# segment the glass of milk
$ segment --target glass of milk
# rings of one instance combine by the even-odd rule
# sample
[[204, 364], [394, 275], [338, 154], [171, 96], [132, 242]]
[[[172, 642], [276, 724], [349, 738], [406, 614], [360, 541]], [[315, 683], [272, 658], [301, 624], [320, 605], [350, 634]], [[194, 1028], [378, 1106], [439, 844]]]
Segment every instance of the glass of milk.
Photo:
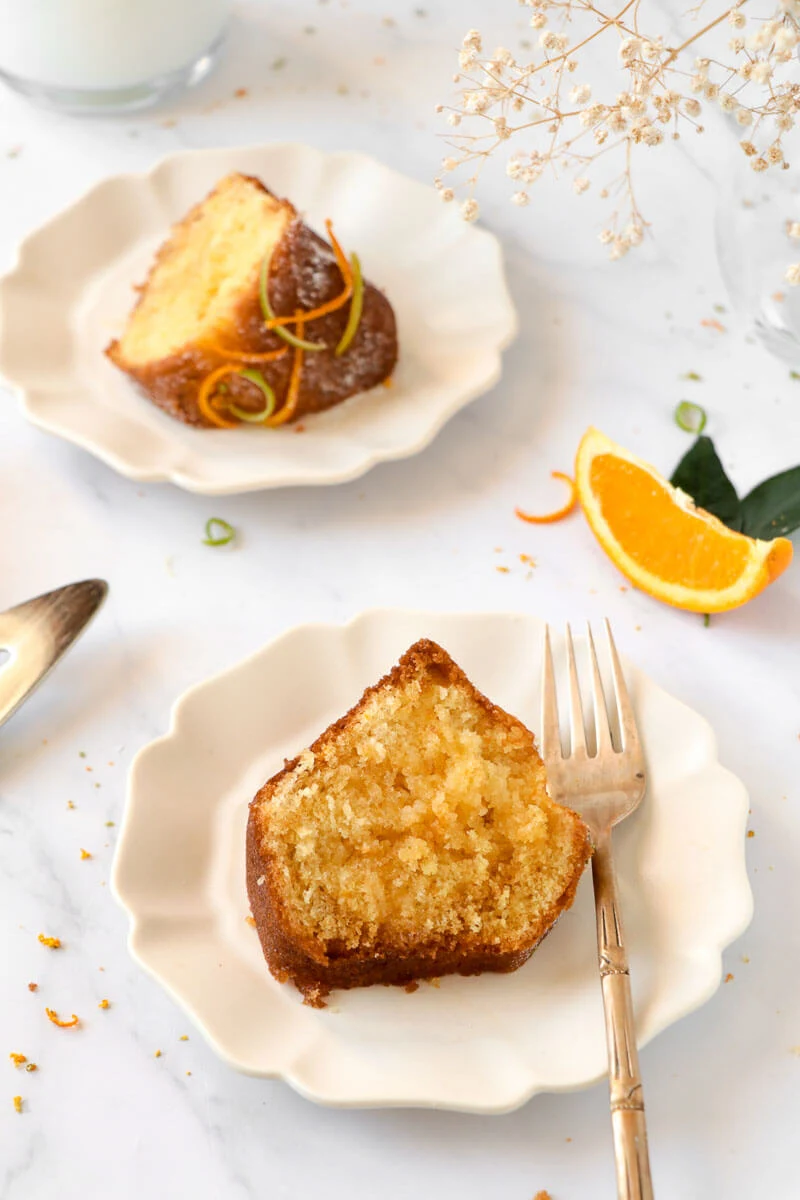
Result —
[[231, 7], [231, 0], [0, 0], [0, 80], [32, 99], [64, 111], [79, 113], [114, 113], [147, 107], [180, 87], [195, 84], [210, 71], [223, 40]]

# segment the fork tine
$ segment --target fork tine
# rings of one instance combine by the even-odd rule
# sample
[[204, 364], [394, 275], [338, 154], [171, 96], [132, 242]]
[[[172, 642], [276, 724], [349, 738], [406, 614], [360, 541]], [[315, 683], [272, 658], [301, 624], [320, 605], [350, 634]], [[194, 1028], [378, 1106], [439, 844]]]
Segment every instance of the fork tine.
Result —
[[608, 619], [605, 619], [605, 625], [611, 659], [614, 684], [619, 715], [620, 731], [623, 749], [629, 752], [639, 752], [640, 748], [639, 736], [633, 708], [630, 699]]
[[596, 751], [598, 755], [602, 752], [613, 749], [607, 706], [600, 673], [591, 626], [587, 621], [587, 637], [591, 664], [593, 704], [595, 721], [596, 739]]
[[554, 670], [549, 626], [545, 626], [544, 663], [542, 690], [542, 754], [546, 760], [562, 756]]
[[569, 673], [570, 715], [571, 749], [572, 756], [578, 753], [585, 754], [586, 750], [585, 730], [583, 716], [583, 709], [571, 630], [569, 624], [566, 624], [566, 639]]

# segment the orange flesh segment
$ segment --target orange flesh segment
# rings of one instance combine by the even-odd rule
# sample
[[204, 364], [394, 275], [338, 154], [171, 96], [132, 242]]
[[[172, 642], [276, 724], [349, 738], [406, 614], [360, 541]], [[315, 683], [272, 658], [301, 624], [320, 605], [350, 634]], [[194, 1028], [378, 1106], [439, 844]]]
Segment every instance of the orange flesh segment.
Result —
[[691, 588], [721, 590], [733, 585], [741, 576], [750, 558], [750, 546], [744, 538], [731, 532], [702, 510], [686, 511], [676, 506], [674, 492], [637, 465], [611, 454], [600, 454], [593, 459], [590, 469], [591, 487], [603, 516], [613, 529], [615, 541], [632, 560], [660, 580]]

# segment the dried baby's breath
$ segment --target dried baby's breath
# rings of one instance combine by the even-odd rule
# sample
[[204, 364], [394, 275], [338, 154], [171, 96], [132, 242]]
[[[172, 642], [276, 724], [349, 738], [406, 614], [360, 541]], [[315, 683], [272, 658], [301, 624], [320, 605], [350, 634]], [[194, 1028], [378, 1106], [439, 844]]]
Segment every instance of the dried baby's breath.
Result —
[[[460, 93], [456, 104], [437, 107], [446, 114], [451, 151], [442, 164], [443, 176], [470, 172], [458, 185], [467, 193], [460, 206], [462, 217], [471, 222], [480, 214], [475, 194], [480, 170], [493, 155], [507, 153], [506, 174], [516, 183], [511, 202], [524, 207], [530, 199], [527, 189], [545, 174], [573, 174], [573, 190], [580, 195], [590, 188], [589, 172], [599, 158], [617, 151], [622, 170], [599, 195], [612, 195], [617, 205], [599, 239], [617, 259], [642, 242], [646, 222], [636, 201], [633, 178], [633, 159], [679, 137], [686, 126], [703, 133], [702, 115], [708, 107], [719, 108], [748, 133], [740, 144], [752, 170], [787, 169], [782, 140], [800, 117], [800, 83], [795, 82], [800, 31], [800, 0], [738, 0], [704, 23], [701, 14], [707, 0], [701, 0], [690, 12], [699, 27], [677, 46], [644, 25], [659, 18], [659, 8], [647, 0], [618, 0], [618, 7], [608, 12], [604, 0], [519, 0], [531, 11], [530, 24], [539, 34], [521, 62], [504, 46], [486, 53], [482, 32], [472, 28], [465, 36], [458, 56]], [[597, 96], [584, 68], [585, 48], [597, 40], [616, 57], [621, 73], [619, 91], [606, 97]], [[697, 53], [706, 46], [717, 48], [711, 31], [726, 24], [732, 31], [723, 60]], [[439, 178], [436, 185], [445, 201], [456, 197], [456, 184]]]

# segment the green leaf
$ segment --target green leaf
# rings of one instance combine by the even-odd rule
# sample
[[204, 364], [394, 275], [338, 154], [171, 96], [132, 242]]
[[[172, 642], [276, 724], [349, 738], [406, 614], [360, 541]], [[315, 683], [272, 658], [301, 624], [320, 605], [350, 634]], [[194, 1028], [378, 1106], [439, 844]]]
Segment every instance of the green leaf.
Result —
[[741, 529], [740, 503], [735, 489], [725, 472], [714, 447], [712, 439], [701, 435], [683, 457], [674, 471], [670, 482], [691, 496], [696, 505], [713, 514], [727, 526], [737, 532]]
[[800, 465], [775, 475], [755, 487], [741, 502], [742, 531], [751, 537], [768, 540], [778, 536], [787, 536], [800, 527]]

